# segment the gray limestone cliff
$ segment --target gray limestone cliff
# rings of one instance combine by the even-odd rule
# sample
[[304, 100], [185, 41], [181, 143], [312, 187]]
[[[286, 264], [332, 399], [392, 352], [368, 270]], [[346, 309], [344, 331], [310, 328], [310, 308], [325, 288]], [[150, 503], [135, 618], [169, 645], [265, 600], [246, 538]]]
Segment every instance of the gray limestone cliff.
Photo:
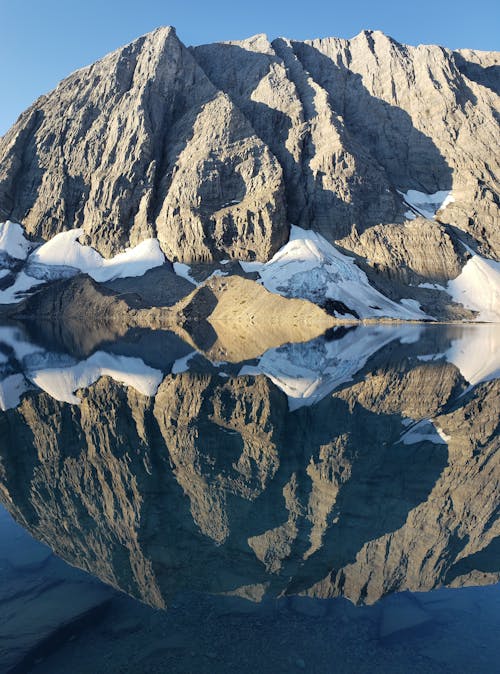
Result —
[[[256, 36], [247, 40], [185, 48], [172, 28], [160, 28], [67, 77], [54, 91], [38, 99], [0, 141], [0, 218], [21, 221], [31, 236], [46, 239], [63, 230], [83, 226], [86, 240], [107, 256], [150, 236], [157, 236], [168, 259], [192, 262], [227, 258], [268, 260], [287, 239], [290, 223], [315, 230], [363, 258], [375, 260], [383, 273], [404, 267], [403, 276], [443, 280], [456, 277], [464, 261], [457, 237], [468, 235], [471, 244], [490, 258], [500, 256], [498, 121], [500, 106], [498, 83], [499, 54], [428, 46], [411, 47], [399, 43], [379, 32], [365, 31], [350, 40], [331, 38], [302, 42]], [[411, 189], [429, 194], [451, 189], [455, 199], [432, 220], [407, 221], [407, 207], [401, 194]]]

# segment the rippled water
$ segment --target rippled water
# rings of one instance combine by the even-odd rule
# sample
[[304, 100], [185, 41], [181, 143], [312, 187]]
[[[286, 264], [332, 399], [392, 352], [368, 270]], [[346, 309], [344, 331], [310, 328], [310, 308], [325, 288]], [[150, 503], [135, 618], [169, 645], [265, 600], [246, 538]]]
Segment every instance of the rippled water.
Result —
[[44, 326], [0, 325], [0, 516], [0, 669], [15, 672], [486, 672], [498, 671], [500, 614], [500, 385], [500, 328], [493, 326], [374, 326], [339, 330], [306, 344], [287, 345], [242, 362], [214, 362], [170, 333], [133, 331], [116, 343], [105, 339], [87, 348], [75, 334], [57, 336]]

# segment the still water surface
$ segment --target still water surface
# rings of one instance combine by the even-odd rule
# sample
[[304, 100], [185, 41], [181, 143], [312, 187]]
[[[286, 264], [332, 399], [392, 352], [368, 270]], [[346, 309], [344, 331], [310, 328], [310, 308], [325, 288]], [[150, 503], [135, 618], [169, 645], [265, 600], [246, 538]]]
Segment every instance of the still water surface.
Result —
[[171, 334], [136, 331], [115, 342], [105, 341], [87, 350], [77, 339], [57, 339], [39, 326], [0, 325], [0, 536], [0, 672], [62, 672], [497, 672], [500, 659], [500, 435], [500, 328], [493, 326], [376, 326], [337, 331], [313, 342], [282, 347], [250, 361], [213, 363]]

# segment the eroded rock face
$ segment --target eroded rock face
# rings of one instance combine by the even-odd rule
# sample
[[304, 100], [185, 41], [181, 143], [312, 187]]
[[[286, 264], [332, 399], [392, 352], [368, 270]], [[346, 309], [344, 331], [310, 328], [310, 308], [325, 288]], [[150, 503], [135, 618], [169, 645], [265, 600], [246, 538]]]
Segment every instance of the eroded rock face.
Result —
[[[314, 229], [331, 241], [349, 238], [354, 225], [361, 238], [351, 249], [374, 250], [384, 269], [394, 273], [402, 258], [406, 267], [429, 278], [456, 276], [463, 259], [446, 237], [454, 238], [452, 230], [430, 220], [410, 232], [402, 228], [407, 210], [400, 193], [411, 189], [429, 193], [452, 189], [455, 200], [437, 215], [439, 221], [469, 233], [486, 256], [500, 256], [498, 221], [499, 165], [495, 151], [498, 132], [498, 54], [401, 45], [379, 32], [366, 31], [349, 41], [333, 38], [303, 42], [279, 39], [270, 43], [263, 34], [240, 42], [219, 43], [186, 49], [171, 28], [160, 28], [68, 77], [52, 92], [36, 101], [0, 141], [0, 217], [21, 221], [31, 235], [47, 239], [63, 229], [84, 226], [87, 241], [107, 256], [150, 236], [158, 236], [165, 254], [172, 260], [269, 259], [286, 240], [290, 223]], [[434, 261], [423, 260], [421, 251], [430, 240], [445, 245]], [[401, 234], [413, 240], [407, 245], [400, 244]]]
[[38, 100], [2, 139], [0, 153], [0, 212], [23, 222], [29, 233], [46, 239], [65, 229], [83, 226], [89, 243], [106, 256], [153, 235], [157, 236], [170, 259], [211, 259], [220, 254], [251, 259], [255, 257], [268, 258], [286, 239], [281, 168], [246, 119], [227, 97], [215, 88], [180, 41], [172, 28], [162, 28], [141, 38], [64, 80], [51, 94]]
[[[451, 363], [422, 361], [402, 344], [377, 355], [353, 380], [314, 406], [289, 411], [286, 397], [268, 378], [187, 373], [166, 376], [154, 400], [105, 378], [81, 393], [82, 405], [71, 406], [51, 400], [45, 393], [27, 394], [17, 408], [0, 415], [0, 494], [4, 504], [22, 524], [64, 558], [150, 604], [164, 607], [180, 588], [247, 595], [248, 586], [259, 586], [271, 595], [305, 593], [323, 597], [343, 595], [357, 602], [372, 602], [390, 592], [406, 589], [421, 591], [443, 586], [498, 582], [498, 496], [499, 474], [498, 379], [471, 388]], [[428, 420], [446, 440], [411, 435], [415, 423]]]

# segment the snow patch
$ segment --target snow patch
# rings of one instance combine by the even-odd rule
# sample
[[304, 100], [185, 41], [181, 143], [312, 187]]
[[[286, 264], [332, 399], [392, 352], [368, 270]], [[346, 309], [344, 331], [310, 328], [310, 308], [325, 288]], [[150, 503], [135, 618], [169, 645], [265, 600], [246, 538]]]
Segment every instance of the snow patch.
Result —
[[20, 404], [22, 395], [28, 390], [30, 389], [30, 385], [22, 373], [17, 373], [11, 375], [0, 381], [0, 410], [3, 411], [16, 408]]
[[[407, 211], [404, 216], [412, 220], [415, 216], [415, 210], [422, 216], [429, 219], [433, 219], [438, 211], [443, 210], [446, 206], [455, 201], [450, 191], [446, 190], [438, 191], [432, 194], [429, 194], [415, 190], [409, 190], [405, 193], [399, 191], [399, 194], [402, 195], [405, 201], [414, 211]], [[410, 218], [409, 214], [413, 214], [413, 218]]]
[[44, 280], [35, 278], [26, 274], [23, 270], [17, 274], [14, 283], [5, 289], [0, 291], [0, 304], [8, 304], [20, 302], [26, 297], [31, 294], [34, 289], [45, 282]]
[[500, 263], [480, 256], [469, 249], [473, 254], [464, 266], [460, 275], [447, 283], [446, 291], [453, 300], [467, 308], [479, 312], [476, 320], [488, 322], [500, 322]]
[[174, 262], [173, 267], [176, 274], [184, 278], [196, 286], [200, 285], [191, 275], [191, 268], [188, 264], [178, 262]]
[[17, 223], [7, 221], [0, 224], [0, 255], [4, 254], [12, 258], [19, 260], [25, 260], [35, 244], [27, 239], [24, 235], [24, 230], [22, 226]]
[[79, 228], [60, 233], [32, 253], [29, 259], [30, 263], [54, 267], [60, 266], [69, 267], [89, 275], [96, 281], [101, 282], [112, 280], [119, 278], [141, 276], [149, 270], [165, 263], [165, 258], [156, 239], [146, 239], [133, 248], [129, 248], [110, 259], [103, 258], [94, 248], [80, 244], [78, 239], [83, 233], [83, 229]]
[[414, 444], [425, 441], [431, 442], [435, 444], [447, 444], [446, 438], [450, 439], [443, 432], [438, 430], [431, 420], [427, 419], [422, 420], [417, 422], [401, 435], [400, 442], [406, 445]]
[[408, 307], [397, 303], [388, 298], [371, 286], [366, 275], [355, 263], [354, 259], [341, 253], [318, 233], [292, 225], [289, 242], [267, 263], [251, 262], [239, 262], [245, 272], [258, 272], [265, 287], [270, 291], [289, 297], [304, 298], [320, 304], [329, 299], [341, 301], [350, 309], [355, 311], [360, 318], [385, 317], [409, 320], [427, 319], [431, 318], [420, 310], [415, 302], [410, 299]]

